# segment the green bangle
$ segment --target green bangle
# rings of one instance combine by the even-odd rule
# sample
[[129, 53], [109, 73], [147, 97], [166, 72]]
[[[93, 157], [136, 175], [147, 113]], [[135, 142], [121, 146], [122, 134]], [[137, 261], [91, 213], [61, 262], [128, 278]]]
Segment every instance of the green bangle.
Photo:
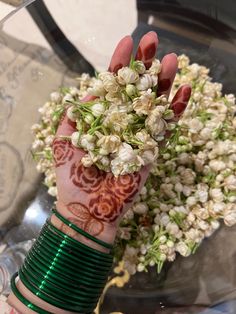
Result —
[[[92, 267], [96, 266], [96, 269], [99, 269], [101, 273], [105, 272], [104, 268], [105, 264], [102, 268], [102, 263], [104, 262], [99, 262], [99, 265], [93, 258], [94, 264], [93, 266], [91, 263], [87, 262], [87, 260], [91, 261], [91, 256], [90, 258], [82, 255], [83, 254], [77, 254], [77, 258], [73, 254], [73, 256], [64, 250], [60, 252], [60, 256], [62, 256], [66, 259], [70, 258], [73, 262], [74, 263], [78, 263], [78, 258], [82, 263], [81, 258], [83, 258], [84, 263], [81, 264], [85, 265], [84, 264], [89, 266]], [[58, 252], [57, 254], [59, 254], [58, 250], [57, 251], [55, 250], [55, 246], [50, 243], [49, 241], [46, 243], [41, 241], [41, 239], [38, 239], [36, 245], [39, 246], [44, 249], [48, 252], [50, 248], [50, 253], [52, 252]], [[48, 249], [46, 246], [46, 245], [49, 247]], [[108, 263], [107, 266], [109, 265]]]
[[113, 258], [112, 254], [109, 254], [101, 252], [84, 244], [79, 242], [73, 238], [68, 235], [65, 234], [54, 226], [48, 219], [47, 222], [47, 223], [50, 229], [59, 236], [70, 241], [75, 245], [75, 249], [77, 247], [81, 247], [92, 253], [94, 253], [98, 256], [105, 257], [106, 260], [112, 260]]
[[54, 208], [53, 207], [52, 212], [53, 214], [65, 224], [80, 234], [98, 244], [106, 248], [111, 249], [114, 247], [112, 245], [105, 242], [92, 236], [92, 235], [83, 230], [68, 220], [64, 217]]
[[[74, 265], [78, 263], [79, 259], [82, 265], [94, 267], [96, 264], [96, 272], [98, 268], [101, 272], [101, 273], [110, 265], [110, 261], [109, 264], [107, 261], [105, 262], [99, 258], [98, 260], [94, 258], [94, 257], [90, 255], [88, 256], [84, 254], [83, 255], [83, 251], [74, 253], [72, 256], [71, 251], [71, 249], [68, 249], [68, 246], [63, 246], [63, 250], [59, 249], [58, 248], [60, 244], [59, 244], [51, 238], [48, 238], [48, 236], [45, 236], [45, 240], [43, 241], [41, 237], [38, 242], [38, 243], [33, 247], [38, 249], [39, 248], [42, 250], [46, 251], [46, 253], [51, 254], [57, 252], [57, 253], [62, 255], [64, 259], [68, 259], [69, 257], [71, 265]], [[57, 248], [55, 247], [57, 244]], [[47, 242], [44, 241], [47, 240]]]
[[[22, 265], [21, 269], [23, 273], [25, 272], [30, 275], [31, 278], [36, 278], [34, 279], [38, 280], [40, 279], [41, 281], [46, 280], [53, 286], [53, 285], [58, 287], [61, 289], [63, 289], [70, 294], [75, 292], [75, 288], [72, 288], [65, 285], [69, 283], [67, 282], [69, 281], [61, 283], [60, 279], [55, 280], [49, 276], [47, 274], [47, 278], [45, 279], [46, 276], [38, 271], [32, 270], [29, 264], [27, 267], [24, 265]], [[94, 292], [94, 289], [90, 289], [89, 291], [86, 287], [78, 287], [77, 285], [76, 289], [80, 289], [80, 294], [87, 296], [89, 292]], [[98, 292], [96, 288], [96, 293], [92, 295], [95, 297], [99, 297], [100, 295], [100, 291]]]
[[101, 252], [86, 245], [65, 234], [47, 220], [37, 240], [26, 257], [24, 263], [19, 272], [19, 276], [25, 286], [34, 294], [43, 300], [59, 308], [73, 312], [91, 313], [96, 305], [100, 295], [105, 285], [112, 263], [112, 255]]
[[[87, 250], [86, 245], [81, 245], [75, 246], [74, 242], [72, 243], [71, 243], [69, 238], [67, 237], [68, 238], [63, 238], [63, 247], [68, 249], [69, 252], [71, 257], [75, 257], [73, 256], [76, 255], [76, 257], [81, 257], [81, 252], [82, 254], [83, 259], [85, 259], [91, 261], [91, 257], [92, 258], [94, 262], [94, 258], [96, 258], [95, 262], [99, 261], [98, 267], [100, 265], [105, 265], [110, 264], [111, 260], [112, 260], [112, 256], [107, 254], [108, 255], [97, 256], [97, 251], [93, 249], [91, 250]], [[62, 244], [62, 239], [61, 235], [58, 236], [52, 232], [51, 231], [50, 229], [46, 229], [44, 234], [39, 237], [41, 239], [45, 236], [49, 242], [53, 245], [54, 242], [54, 247], [58, 249], [58, 248], [61, 242]], [[72, 247], [74, 255], [70, 254], [72, 253]], [[48, 227], [46, 225], [44, 228]], [[86, 247], [86, 252], [85, 250]]]
[[68, 281], [69, 280], [73, 282], [79, 282], [88, 286], [93, 286], [95, 283], [98, 288], [102, 287], [105, 284], [100, 282], [96, 280], [92, 281], [93, 280], [87, 280], [87, 278], [81, 276], [78, 281], [78, 279], [75, 281], [74, 275], [72, 278], [65, 273], [63, 269], [59, 270], [59, 269], [53, 266], [49, 268], [50, 267], [46, 267], [35, 257], [33, 258], [28, 254], [25, 260], [28, 264], [32, 264], [31, 263], [37, 268], [37, 267], [44, 271], [44, 272], [49, 273], [52, 271], [58, 276], [60, 276], [64, 278]]
[[71, 312], [80, 312], [89, 311], [90, 309], [90, 307], [84, 307], [80, 305], [82, 304], [77, 304], [77, 305], [69, 303], [70, 302], [65, 303], [58, 300], [41, 290], [40, 290], [28, 281], [25, 278], [21, 272], [20, 277], [20, 279], [27, 289], [29, 290], [35, 295], [44, 301], [48, 303], [61, 309], [73, 311]]
[[[96, 276], [92, 277], [88, 276], [88, 271], [89, 273], [90, 269], [86, 269], [86, 277], [84, 277], [84, 273], [80, 271], [83, 271], [80, 267], [76, 274], [76, 269], [72, 270], [71, 270], [67, 268], [69, 266], [64, 267], [60, 265], [55, 263], [54, 265], [50, 265], [50, 267], [49, 271], [54, 270], [59, 273], [62, 272], [65, 277], [73, 275], [74, 280], [78, 280], [85, 279], [89, 283], [90, 281], [93, 285], [95, 283], [100, 284], [104, 284], [104, 281], [106, 281], [107, 275], [107, 274], [101, 277], [96, 278]], [[35, 254], [33, 257], [31, 251], [27, 256], [33, 260], [36, 259], [40, 264], [45, 266], [45, 265], [41, 259], [43, 259], [42, 255], [41, 257], [40, 257]], [[48, 263], [50, 262], [49, 260]]]
[[[53, 274], [48, 274], [46, 275], [40, 271], [39, 269], [34, 269], [31, 264], [25, 264], [21, 267], [27, 272], [33, 271], [33, 272], [39, 276], [41, 276], [43, 279], [44, 281], [45, 275], [49, 279], [55, 283], [59, 282], [63, 285], [67, 285], [68, 287], [68, 280], [64, 280], [64, 279], [58, 276], [54, 276]], [[73, 284], [75, 283], [70, 282], [70, 287], [73, 291], [79, 289], [83, 289], [87, 294], [89, 293], [94, 294], [95, 290], [97, 291], [99, 290], [95, 287], [88, 287], [83, 284], [79, 283]], [[30, 268], [30, 271], [29, 270]], [[96, 297], [96, 294], [95, 295]]]
[[[44, 279], [43, 283], [45, 283], [45, 287], [40, 281], [36, 280], [32, 281], [28, 274], [25, 274], [21, 269], [19, 272], [19, 276], [23, 283], [26, 282], [30, 282], [30, 284], [40, 291], [45, 294], [50, 294], [51, 297], [53, 297], [61, 302], [65, 299], [66, 295], [69, 299], [71, 304], [77, 305], [78, 301], [85, 306], [92, 303], [90, 299], [88, 299], [88, 295], [86, 296], [75, 295], [70, 293], [71, 294], [66, 294], [64, 290], [63, 291], [57, 286], [53, 289], [51, 289], [51, 286], [46, 285], [46, 283]], [[94, 306], [95, 305], [96, 307], [96, 303], [91, 304]]]
[[18, 275], [18, 273], [16, 273], [12, 276], [11, 281], [11, 288], [13, 293], [19, 301], [21, 301], [25, 306], [34, 311], [37, 313], [42, 314], [54, 314], [51, 312], [49, 312], [40, 308], [29, 301], [21, 294], [17, 288], [15, 281], [15, 280]]
[[[52, 252], [48, 252], [44, 249], [41, 247], [34, 246], [29, 253], [30, 254], [38, 254], [37, 250], [42, 252], [42, 254], [39, 253], [40, 257], [46, 263], [51, 262], [54, 264], [60, 265], [60, 267], [66, 266], [65, 265], [65, 261], [67, 264], [67, 268], [71, 270], [73, 273], [78, 267], [78, 262], [77, 264], [71, 261], [69, 261], [61, 254], [60, 253], [60, 258], [51, 253], [54, 253]], [[103, 274], [100, 273], [99, 276], [97, 270], [95, 270], [90, 267], [89, 270], [88, 276], [95, 279], [104, 278], [104, 276], [107, 276], [107, 270], [103, 271]], [[87, 270], [89, 265], [83, 264], [79, 260], [80, 264], [80, 269], [85, 270]]]

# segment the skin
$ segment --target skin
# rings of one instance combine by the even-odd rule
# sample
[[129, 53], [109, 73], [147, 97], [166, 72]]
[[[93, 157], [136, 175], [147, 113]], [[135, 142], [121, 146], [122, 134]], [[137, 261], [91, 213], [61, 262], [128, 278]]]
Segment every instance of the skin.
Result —
[[[122, 216], [132, 204], [145, 182], [149, 174], [150, 166], [143, 167], [139, 172], [115, 178], [111, 173], [106, 173], [98, 169], [94, 166], [87, 168], [83, 167], [81, 160], [85, 153], [83, 150], [74, 147], [68, 142], [64, 141], [59, 138], [62, 134], [64, 136], [71, 135], [75, 130], [75, 124], [64, 116], [58, 128], [55, 140], [53, 146], [58, 192], [57, 210], [65, 217], [72, 222], [89, 233], [106, 242], [113, 244], [119, 223]], [[162, 70], [158, 78], [160, 88], [157, 95], [164, 95], [169, 96], [170, 91], [177, 69], [177, 56], [173, 53], [165, 56], [162, 60]], [[108, 69], [112, 72], [116, 72], [122, 67], [129, 65], [130, 60], [133, 49], [133, 39], [129, 36], [125, 36], [118, 44], [114, 52]], [[155, 32], [150, 32], [143, 36], [139, 44], [136, 55], [136, 60], [142, 60], [147, 68], [151, 67], [152, 60], [155, 58], [158, 44], [158, 38]], [[183, 85], [177, 92], [172, 102], [172, 107], [175, 113], [175, 121], [179, 118], [185, 109], [191, 94], [191, 88], [187, 85]], [[42, 308], [60, 314], [67, 314], [72, 312], [62, 310], [54, 307], [41, 300], [34, 295], [19, 281], [18, 288], [26, 298]], [[108, 252], [103, 247], [81, 236], [58, 220], [55, 216], [52, 216], [52, 223], [62, 230], [73, 237], [82, 242], [101, 251]], [[20, 312], [25, 314], [34, 313], [18, 301], [12, 293], [9, 297], [8, 302]], [[87, 96], [84, 100], [84, 102], [95, 98]]]

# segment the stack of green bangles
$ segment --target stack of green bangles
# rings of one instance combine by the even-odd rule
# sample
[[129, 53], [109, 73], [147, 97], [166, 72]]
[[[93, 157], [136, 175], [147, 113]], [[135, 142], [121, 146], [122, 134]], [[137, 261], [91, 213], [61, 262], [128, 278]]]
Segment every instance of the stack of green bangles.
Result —
[[[48, 220], [47, 221], [41, 231], [40, 235], [29, 252], [19, 272], [19, 276], [24, 285], [34, 294], [44, 301], [62, 309], [73, 312], [86, 313], [91, 313], [95, 308], [101, 293], [106, 283], [108, 275], [112, 265], [113, 257], [111, 253], [105, 253], [101, 252], [75, 240], [58, 229]], [[11, 284], [13, 292], [17, 298], [29, 308], [40, 314], [50, 313], [29, 302], [18, 290], [16, 286], [15, 281], [17, 273], [12, 278]], [[55, 210], [52, 212], [64, 223], [84, 236], [107, 248], [111, 248], [110, 244], [104, 242], [95, 238], [71, 223], [63, 217]]]

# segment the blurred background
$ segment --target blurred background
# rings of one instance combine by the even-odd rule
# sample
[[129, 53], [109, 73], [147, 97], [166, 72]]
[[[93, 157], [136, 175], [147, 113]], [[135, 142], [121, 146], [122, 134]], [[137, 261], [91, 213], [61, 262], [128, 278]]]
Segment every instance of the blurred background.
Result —
[[[0, 69], [0, 293], [6, 296], [9, 292], [9, 278], [22, 262], [25, 255], [49, 213], [54, 200], [47, 193], [41, 177], [36, 171], [30, 151], [32, 139], [29, 127], [39, 120], [38, 108], [46, 102], [51, 92], [64, 85], [74, 85], [76, 76], [84, 72], [93, 74], [95, 69], [99, 71], [106, 69], [111, 55], [119, 39], [128, 34], [132, 34], [136, 47], [142, 35], [150, 30], [155, 30], [159, 35], [158, 59], [168, 52], [186, 53], [192, 61], [210, 67], [213, 80], [224, 83], [224, 92], [236, 92], [235, 76], [236, 70], [236, 0], [165, 0], [136, 1], [132, 0], [68, 0], [0, 1]], [[126, 314], [152, 314], [159, 313], [186, 314], [197, 313], [201, 314], [236, 313], [236, 262], [236, 227], [228, 228], [222, 227], [218, 232], [204, 242], [196, 254], [187, 258], [178, 258], [174, 263], [166, 265], [159, 277], [155, 271], [148, 274], [137, 274], [123, 289], [111, 288], [108, 292], [101, 313], [122, 312]]]

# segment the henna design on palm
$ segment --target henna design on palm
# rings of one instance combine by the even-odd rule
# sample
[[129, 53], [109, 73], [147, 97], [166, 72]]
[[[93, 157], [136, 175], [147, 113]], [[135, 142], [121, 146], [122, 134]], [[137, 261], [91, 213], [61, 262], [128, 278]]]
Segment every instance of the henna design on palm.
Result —
[[55, 167], [58, 167], [63, 165], [70, 161], [73, 157], [75, 151], [75, 147], [69, 141], [58, 139], [54, 139], [53, 146], [53, 154], [55, 163]]

